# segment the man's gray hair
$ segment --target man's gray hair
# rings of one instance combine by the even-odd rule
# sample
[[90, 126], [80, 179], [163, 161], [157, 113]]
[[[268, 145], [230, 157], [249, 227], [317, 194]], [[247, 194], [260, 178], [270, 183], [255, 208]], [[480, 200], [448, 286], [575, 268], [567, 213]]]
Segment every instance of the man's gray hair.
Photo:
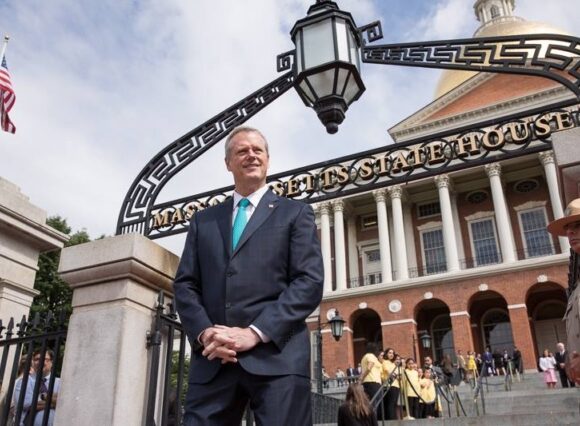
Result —
[[227, 160], [229, 157], [229, 153], [230, 149], [231, 141], [235, 135], [242, 132], [249, 133], [257, 133], [261, 137], [264, 142], [266, 153], [269, 155], [268, 143], [264, 135], [257, 129], [250, 126], [241, 125], [234, 128], [231, 132], [226, 139], [225, 146], [225, 159]]

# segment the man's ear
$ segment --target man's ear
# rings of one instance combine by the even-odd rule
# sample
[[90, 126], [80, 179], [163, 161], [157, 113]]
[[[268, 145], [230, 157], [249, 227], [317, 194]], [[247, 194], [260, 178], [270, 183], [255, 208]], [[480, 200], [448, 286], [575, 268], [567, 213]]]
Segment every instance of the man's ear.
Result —
[[229, 167], [229, 162], [227, 158], [228, 157], [224, 158], [224, 160], [227, 170], [231, 172], [230, 165]]

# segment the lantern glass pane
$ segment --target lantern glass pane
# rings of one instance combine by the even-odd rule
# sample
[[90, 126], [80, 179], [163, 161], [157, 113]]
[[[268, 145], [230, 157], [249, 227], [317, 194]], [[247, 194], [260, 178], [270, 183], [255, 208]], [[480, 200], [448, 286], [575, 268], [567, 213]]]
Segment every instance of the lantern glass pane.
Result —
[[308, 78], [311, 84], [319, 98], [329, 95], [333, 94], [335, 69], [334, 68], [329, 70], [315, 74], [309, 76]]
[[356, 81], [351, 72], [347, 80], [346, 84], [346, 88], [343, 96], [344, 96], [347, 105], [350, 105], [354, 98], [359, 94], [360, 90], [359, 86]]
[[302, 55], [302, 45], [303, 47], [302, 40], [302, 31], [298, 31], [296, 35], [295, 41], [296, 53], [295, 55], [296, 59], [297, 72], [299, 73], [303, 70]]
[[348, 32], [348, 37], [350, 53], [350, 62], [356, 66], [359, 71], [360, 71], [360, 62], [358, 46], [357, 47], [356, 41], [351, 31]]
[[305, 47], [304, 52], [304, 68], [307, 69], [329, 62], [334, 61], [334, 44], [332, 26], [332, 19], [328, 19], [303, 28], [303, 42]]
[[341, 68], [338, 70], [338, 74], [337, 85], [336, 94], [341, 95], [342, 95], [345, 88], [346, 79], [347, 79], [349, 72], [348, 70]]
[[349, 55], [348, 37], [347, 32], [346, 22], [341, 19], [336, 19], [336, 39], [338, 54], [338, 60], [350, 62]]
[[306, 81], [302, 81], [299, 85], [300, 89], [301, 89], [303, 94], [307, 99], [310, 103], [314, 103], [314, 101], [316, 98], [315, 96], [308, 85], [307, 85]]

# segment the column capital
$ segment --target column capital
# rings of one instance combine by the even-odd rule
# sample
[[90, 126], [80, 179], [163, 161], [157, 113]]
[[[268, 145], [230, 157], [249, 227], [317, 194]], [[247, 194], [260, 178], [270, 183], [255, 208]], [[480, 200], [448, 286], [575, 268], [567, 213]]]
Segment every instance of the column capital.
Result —
[[387, 190], [391, 199], [397, 198], [401, 199], [403, 195], [403, 190], [401, 186], [402, 185], [394, 185], [390, 187]]
[[319, 204], [318, 204], [316, 209], [319, 214], [322, 215], [329, 215], [330, 209], [330, 203], [328, 202], [324, 202]]
[[342, 199], [339, 199], [332, 202], [333, 211], [336, 212], [340, 212], [344, 211], [345, 205]]
[[538, 155], [538, 156], [543, 166], [554, 163], [554, 152], [551, 150], [547, 151], [541, 152]]
[[450, 188], [451, 186], [451, 181], [448, 175], [446, 174], [443, 174], [435, 176], [434, 180], [436, 185], [438, 189], [445, 188]]
[[373, 190], [373, 196], [375, 200], [377, 203], [386, 201], [386, 190], [384, 189]]
[[495, 176], [500, 177], [501, 175], [501, 165], [498, 163], [491, 163], [493, 164], [488, 164], [484, 166], [485, 171], [488, 177], [490, 178]]

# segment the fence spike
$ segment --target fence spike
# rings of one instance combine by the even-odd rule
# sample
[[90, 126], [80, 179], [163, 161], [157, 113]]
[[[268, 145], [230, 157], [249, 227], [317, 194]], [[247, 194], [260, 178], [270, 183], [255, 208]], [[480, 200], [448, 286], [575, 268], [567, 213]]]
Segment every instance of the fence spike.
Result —
[[39, 312], [36, 312], [33, 318], [32, 323], [32, 328], [34, 329], [38, 328], [40, 321], [40, 316]]

